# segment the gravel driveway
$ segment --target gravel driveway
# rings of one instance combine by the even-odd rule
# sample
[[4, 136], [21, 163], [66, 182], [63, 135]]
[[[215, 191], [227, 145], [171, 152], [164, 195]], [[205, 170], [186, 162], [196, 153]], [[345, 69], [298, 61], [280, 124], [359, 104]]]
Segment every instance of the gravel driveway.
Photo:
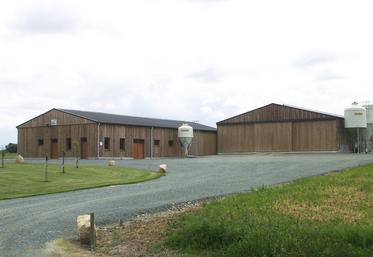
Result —
[[[41, 256], [42, 252], [38, 249], [43, 247], [45, 243], [61, 236], [68, 237], [74, 236], [74, 229], [76, 216], [94, 211], [98, 223], [101, 224], [116, 221], [120, 218], [127, 218], [151, 209], [155, 210], [171, 204], [248, 190], [253, 186], [267, 185], [285, 182], [302, 177], [317, 175], [330, 171], [373, 162], [373, 155], [333, 154], [254, 154], [238, 156], [215, 156], [186, 159], [138, 160], [127, 160], [117, 161], [117, 165], [144, 168], [158, 171], [159, 164], [164, 163], [168, 164], [168, 172], [166, 176], [159, 179], [138, 184], [115, 186], [73, 192], [0, 201], [0, 257], [17, 256]], [[81, 165], [94, 164], [106, 165], [106, 161], [82, 161]]]

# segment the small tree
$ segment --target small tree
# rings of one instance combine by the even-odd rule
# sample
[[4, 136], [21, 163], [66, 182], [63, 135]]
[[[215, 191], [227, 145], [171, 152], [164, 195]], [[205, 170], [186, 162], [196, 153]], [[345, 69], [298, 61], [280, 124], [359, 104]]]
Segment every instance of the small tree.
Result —
[[72, 145], [73, 147], [73, 154], [76, 158], [76, 168], [79, 168], [79, 164], [80, 152], [80, 146], [79, 142], [75, 141], [74, 141]]
[[65, 151], [63, 151], [62, 156], [62, 173], [65, 173]]
[[5, 150], [3, 146], [0, 146], [1, 156], [1, 168], [4, 168], [4, 162], [5, 154]]
[[12, 153], [16, 153], [17, 151], [17, 144], [11, 143], [9, 143], [9, 144], [5, 146], [5, 149], [8, 151], [6, 152]]

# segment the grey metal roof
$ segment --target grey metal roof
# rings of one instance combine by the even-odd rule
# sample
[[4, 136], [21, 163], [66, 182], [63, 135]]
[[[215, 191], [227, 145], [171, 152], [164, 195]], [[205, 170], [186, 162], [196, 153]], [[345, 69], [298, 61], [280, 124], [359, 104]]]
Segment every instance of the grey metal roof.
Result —
[[86, 111], [65, 109], [56, 109], [58, 110], [67, 113], [99, 123], [116, 124], [128, 125], [137, 126], [154, 127], [167, 128], [176, 128], [180, 127], [183, 123], [187, 123], [196, 130], [207, 131], [216, 131], [216, 128], [193, 122], [163, 119], [149, 118], [132, 116], [112, 114]]
[[305, 108], [289, 105], [275, 103], [271, 103], [264, 106], [251, 110], [247, 112], [236, 115], [217, 122], [218, 125], [223, 123], [229, 120], [245, 114], [247, 114], [258, 110], [272, 105], [280, 106], [301, 110], [303, 111], [315, 113], [325, 115], [333, 118], [344, 119], [344, 116], [319, 111]]

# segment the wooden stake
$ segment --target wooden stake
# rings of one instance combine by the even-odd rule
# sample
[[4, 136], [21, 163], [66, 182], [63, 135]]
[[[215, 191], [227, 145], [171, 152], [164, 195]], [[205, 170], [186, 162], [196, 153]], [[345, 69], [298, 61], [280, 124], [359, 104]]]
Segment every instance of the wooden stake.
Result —
[[95, 251], [96, 245], [96, 237], [95, 224], [95, 220], [94, 213], [90, 213], [90, 244], [92, 252], [94, 249]]
[[46, 154], [45, 161], [45, 165], [44, 180], [46, 182], [48, 182], [48, 157]]
[[65, 153], [63, 150], [62, 159], [62, 173], [65, 173], [65, 164], [64, 166], [65, 162]]
[[76, 168], [79, 168], [79, 158], [77, 158], [76, 161]]
[[5, 154], [5, 150], [3, 150], [1, 154], [2, 156], [2, 168], [4, 168], [4, 164]]

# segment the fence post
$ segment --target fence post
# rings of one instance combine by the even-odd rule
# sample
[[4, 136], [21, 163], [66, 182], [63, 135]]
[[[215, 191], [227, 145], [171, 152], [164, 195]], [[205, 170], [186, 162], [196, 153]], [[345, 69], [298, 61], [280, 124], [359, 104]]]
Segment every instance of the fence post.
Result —
[[5, 154], [5, 150], [2, 150], [1, 157], [2, 155], [2, 166], [0, 167], [4, 168], [4, 162]]
[[48, 155], [46, 155], [45, 160], [45, 165], [44, 180], [46, 182], [48, 182]]
[[65, 173], [65, 151], [63, 151], [62, 156], [62, 173]]
[[95, 250], [96, 246], [96, 237], [95, 224], [95, 220], [94, 213], [90, 213], [90, 242], [91, 250]]
[[79, 168], [79, 158], [77, 158], [76, 161], [76, 168]]

